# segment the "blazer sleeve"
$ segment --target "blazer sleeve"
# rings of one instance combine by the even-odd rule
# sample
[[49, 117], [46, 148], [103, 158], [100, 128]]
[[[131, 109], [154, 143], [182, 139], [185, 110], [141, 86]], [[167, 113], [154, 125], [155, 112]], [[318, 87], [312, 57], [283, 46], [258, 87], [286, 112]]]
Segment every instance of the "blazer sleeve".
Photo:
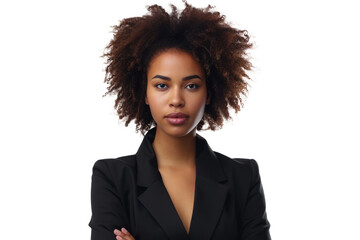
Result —
[[114, 229], [121, 229], [122, 226], [128, 229], [128, 220], [125, 209], [114, 183], [114, 179], [111, 175], [110, 168], [106, 160], [98, 160], [94, 165], [93, 170], [91, 188], [91, 200], [92, 216], [89, 225], [91, 228], [91, 240], [115, 240]]
[[258, 163], [254, 160], [250, 160], [249, 163], [250, 164], [251, 176], [250, 186], [246, 204], [243, 215], [241, 223], [242, 235], [241, 240], [271, 240], [269, 232], [270, 225], [267, 219], [266, 210], [265, 199], [260, 177], [259, 172]]

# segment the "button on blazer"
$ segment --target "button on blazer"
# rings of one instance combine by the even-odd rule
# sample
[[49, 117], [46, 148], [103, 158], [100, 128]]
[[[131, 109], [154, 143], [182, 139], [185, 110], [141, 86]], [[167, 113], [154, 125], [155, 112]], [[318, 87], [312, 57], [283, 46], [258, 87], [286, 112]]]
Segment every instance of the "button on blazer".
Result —
[[119, 158], [98, 160], [94, 165], [92, 178], [91, 195], [92, 215], [89, 225], [92, 229], [91, 240], [115, 240], [114, 229], [126, 228], [134, 236], [135, 240], [218, 240], [271, 240], [269, 231], [270, 225], [266, 217], [265, 200], [256, 160], [246, 159], [233, 159], [212, 151], [205, 139], [198, 135], [196, 137], [196, 170], [195, 193], [192, 217], [188, 235], [166, 189], [157, 166], [157, 161], [152, 145], [155, 135], [156, 128], [152, 128], [145, 136], [136, 154]]

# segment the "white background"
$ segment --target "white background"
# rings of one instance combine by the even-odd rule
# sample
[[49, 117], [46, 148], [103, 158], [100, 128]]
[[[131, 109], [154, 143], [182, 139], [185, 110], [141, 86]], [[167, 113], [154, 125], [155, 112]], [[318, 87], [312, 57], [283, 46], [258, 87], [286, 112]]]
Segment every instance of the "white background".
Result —
[[[229, 156], [255, 158], [259, 164], [267, 202], [268, 217], [272, 225], [271, 233], [274, 240], [360, 239], [359, 152], [360, 119], [359, 114], [359, 56], [360, 52], [359, 9], [355, 1], [228, 1], [196, 1], [195, 6], [204, 7], [210, 2], [236, 27], [248, 30], [255, 45], [251, 53], [255, 69], [251, 72], [252, 86], [243, 110], [217, 132], [199, 132], [206, 138], [213, 149]], [[0, 148], [0, 239], [90, 239], [90, 229], [87, 225], [91, 218], [90, 191], [92, 165], [98, 159], [136, 153], [142, 137], [131, 124], [127, 129], [118, 119], [113, 108], [114, 97], [101, 98], [107, 88], [104, 82], [104, 60], [100, 56], [112, 36], [111, 27], [124, 17], [140, 16], [146, 13], [145, 6], [155, 1], [91, 1], [1, 1], [0, 6]], [[156, 1], [168, 9], [168, 1]], [[174, 4], [182, 8], [181, 0], [175, 0]]]

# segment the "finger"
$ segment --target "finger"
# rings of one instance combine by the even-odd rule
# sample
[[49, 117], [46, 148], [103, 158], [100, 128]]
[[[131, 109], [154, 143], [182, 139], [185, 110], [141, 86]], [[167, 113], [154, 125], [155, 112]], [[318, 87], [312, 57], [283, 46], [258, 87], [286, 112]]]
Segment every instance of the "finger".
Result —
[[121, 228], [121, 232], [122, 232], [126, 235], [131, 235], [125, 228]]
[[128, 240], [135, 240], [131, 234], [130, 235], [130, 231], [129, 233], [124, 227], [123, 229], [122, 227], [121, 232], [125, 234], [125, 239]]
[[116, 238], [116, 240], [128, 240], [125, 235], [125, 234], [120, 231], [116, 229], [114, 231]]
[[135, 240], [131, 234], [124, 228], [122, 228], [121, 231], [117, 229], [114, 230], [114, 234], [115, 234], [117, 240]]
[[114, 232], [114, 234], [118, 236], [122, 236], [131, 235], [125, 228], [120, 229], [122, 230], [115, 229]]
[[120, 235], [122, 232], [120, 230], [116, 229], [115, 228], [114, 233], [116, 236], [120, 236]]
[[127, 235], [121, 236], [117, 235], [116, 238], [118, 240], [135, 240], [131, 235]]

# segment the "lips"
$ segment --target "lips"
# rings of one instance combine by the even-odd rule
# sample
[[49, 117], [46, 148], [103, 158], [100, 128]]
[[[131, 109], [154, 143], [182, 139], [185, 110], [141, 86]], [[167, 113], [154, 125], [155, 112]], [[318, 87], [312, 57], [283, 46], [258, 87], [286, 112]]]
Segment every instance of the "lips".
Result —
[[188, 115], [181, 113], [171, 113], [167, 115], [166, 118], [188, 118]]
[[168, 114], [165, 118], [167, 118], [168, 122], [173, 125], [179, 125], [184, 124], [189, 117], [188, 115], [181, 113], [170, 113], [172, 114]]

